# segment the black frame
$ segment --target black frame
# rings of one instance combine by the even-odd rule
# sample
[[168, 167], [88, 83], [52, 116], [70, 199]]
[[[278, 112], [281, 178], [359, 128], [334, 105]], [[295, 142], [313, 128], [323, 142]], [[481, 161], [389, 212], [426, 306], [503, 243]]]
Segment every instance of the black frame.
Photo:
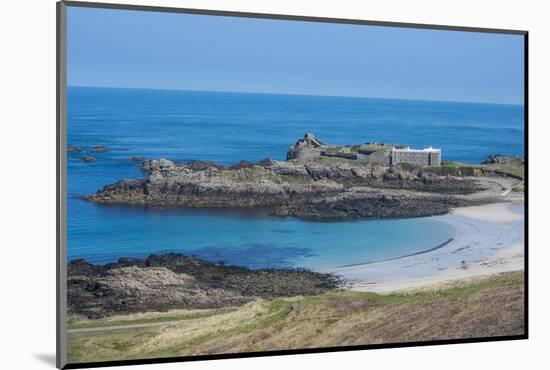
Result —
[[[528, 31], [520, 30], [466, 27], [443, 25], [393, 22], [291, 15], [227, 11], [200, 9], [89, 2], [63, 0], [56, 3], [57, 26], [56, 105], [57, 126], [56, 165], [57, 172], [56, 208], [57, 247], [56, 262], [57, 307], [56, 316], [56, 366], [60, 369], [69, 369], [181, 362], [226, 359], [334, 352], [354, 351], [370, 349], [397, 348], [438, 345], [491, 342], [528, 339], [529, 326], [528, 283], [529, 276], [528, 265], [529, 186], [528, 177], [528, 118], [529, 112], [528, 97], [529, 73]], [[518, 35], [524, 36], [524, 157], [525, 163], [524, 186], [524, 285], [524, 334], [520, 335], [425, 341], [360, 345], [252, 352], [158, 358], [131, 360], [89, 362], [85, 363], [66, 363], [66, 356], [66, 256], [65, 235], [66, 197], [64, 181], [66, 181], [66, 55], [66, 10], [67, 6], [94, 8], [205, 15], [298, 21], [409, 28]]]

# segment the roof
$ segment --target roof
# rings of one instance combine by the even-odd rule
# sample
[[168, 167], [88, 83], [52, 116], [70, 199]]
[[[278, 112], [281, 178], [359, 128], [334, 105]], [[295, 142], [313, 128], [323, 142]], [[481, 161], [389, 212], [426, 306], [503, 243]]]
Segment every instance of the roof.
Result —
[[432, 147], [430, 147], [422, 149], [412, 149], [409, 147], [404, 148], [400, 149], [396, 149], [395, 147], [391, 149], [393, 150], [391, 151], [402, 152], [417, 152], [422, 153], [420, 152], [435, 153], [440, 153], [441, 151], [441, 149], [436, 149]]

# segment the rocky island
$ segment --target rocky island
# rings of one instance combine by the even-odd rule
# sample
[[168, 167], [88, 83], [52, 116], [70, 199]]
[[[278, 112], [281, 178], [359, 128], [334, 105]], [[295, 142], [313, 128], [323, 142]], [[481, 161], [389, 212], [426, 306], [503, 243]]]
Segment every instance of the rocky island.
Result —
[[362, 218], [384, 218], [417, 217], [447, 214], [451, 208], [497, 202], [513, 181], [507, 181], [508, 175], [487, 167], [445, 163], [441, 166], [418, 166], [407, 163], [391, 164], [388, 144], [365, 144], [357, 146], [328, 146], [311, 134], [307, 134], [288, 150], [286, 162], [268, 159], [255, 163], [243, 161], [229, 167], [213, 162], [192, 161], [185, 164], [178, 164], [167, 159], [145, 160], [141, 168], [147, 176], [141, 179], [125, 180], [106, 186], [94, 194], [83, 198], [97, 203], [189, 208], [261, 208], [276, 216], [291, 216], [314, 220], [338, 220]]

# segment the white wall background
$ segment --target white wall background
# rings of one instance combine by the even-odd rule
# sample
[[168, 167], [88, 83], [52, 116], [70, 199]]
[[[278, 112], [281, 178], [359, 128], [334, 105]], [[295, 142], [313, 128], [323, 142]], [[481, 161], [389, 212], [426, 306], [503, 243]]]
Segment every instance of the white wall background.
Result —
[[[1, 14], [0, 101], [0, 253], [1, 367], [7, 369], [30, 369], [53, 368], [55, 349], [55, 23], [55, 0], [50, 0], [3, 1]], [[136, 4], [363, 19], [481, 27], [524, 29], [530, 31], [530, 233], [530, 340], [522, 341], [334, 353], [156, 365], [140, 368], [153, 369], [279, 369], [283, 368], [356, 369], [372, 368], [435, 369], [491, 369], [548, 368], [550, 297], [547, 286], [550, 256], [548, 238], [544, 233], [548, 203], [548, 159], [542, 158], [548, 146], [549, 118], [550, 24], [543, 0], [414, 0], [355, 1], [287, 0], [195, 0], [149, 1], [127, 0]]]

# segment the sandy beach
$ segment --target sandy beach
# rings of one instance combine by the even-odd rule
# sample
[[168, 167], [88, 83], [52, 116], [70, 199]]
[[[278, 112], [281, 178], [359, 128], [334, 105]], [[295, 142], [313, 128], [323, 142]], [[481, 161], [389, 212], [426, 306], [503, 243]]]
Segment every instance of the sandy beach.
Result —
[[500, 272], [522, 270], [524, 266], [524, 207], [522, 202], [503, 202], [480, 206], [459, 208], [447, 215], [433, 218], [451, 224], [455, 230], [452, 240], [440, 248], [411, 256], [379, 262], [334, 268], [329, 270], [347, 280], [349, 289], [359, 291], [390, 292], [403, 289], [442, 284], [449, 281], [460, 279], [471, 279]]

